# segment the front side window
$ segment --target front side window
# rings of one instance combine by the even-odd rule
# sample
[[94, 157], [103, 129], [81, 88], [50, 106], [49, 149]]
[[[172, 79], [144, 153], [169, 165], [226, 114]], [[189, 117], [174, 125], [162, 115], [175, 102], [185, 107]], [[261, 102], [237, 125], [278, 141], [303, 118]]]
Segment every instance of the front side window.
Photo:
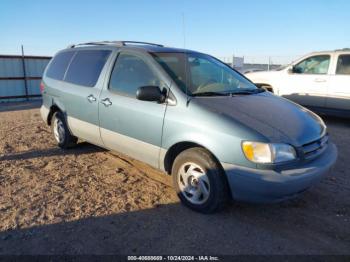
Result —
[[314, 56], [307, 58], [296, 65], [294, 66], [294, 70], [292, 70], [296, 73], [303, 74], [327, 74], [328, 72], [329, 65], [330, 61], [330, 56], [328, 55], [317, 55], [319, 56]]
[[350, 55], [339, 55], [337, 65], [336, 74], [339, 74], [350, 75]]
[[71, 83], [88, 87], [92, 87], [96, 85], [96, 83], [105, 64], [111, 52], [110, 50], [82, 50], [77, 52], [72, 61], [69, 67], [64, 80]]
[[159, 81], [149, 66], [142, 59], [137, 56], [129, 54], [125, 54], [121, 53], [118, 57], [115, 63], [111, 76], [109, 86], [109, 90], [117, 92], [132, 97], [136, 97], [136, 93], [138, 88], [144, 86], [159, 86]]
[[46, 73], [46, 76], [57, 80], [63, 80], [64, 75], [71, 60], [75, 52], [71, 51], [67, 52], [62, 52], [57, 54], [51, 61]]
[[155, 59], [164, 69], [182, 90], [184, 92], [190, 95], [195, 95], [212, 93], [219, 94], [230, 94], [232, 93], [250, 91], [254, 92], [258, 89], [254, 84], [225, 64], [208, 55], [196, 53], [154, 53], [152, 54]]

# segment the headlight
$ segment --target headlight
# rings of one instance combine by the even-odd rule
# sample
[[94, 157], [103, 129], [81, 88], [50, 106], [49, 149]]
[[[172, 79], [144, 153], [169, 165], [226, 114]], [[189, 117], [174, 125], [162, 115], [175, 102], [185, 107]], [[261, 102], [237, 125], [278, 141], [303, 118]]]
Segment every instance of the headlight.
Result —
[[253, 162], [258, 163], [278, 163], [287, 161], [292, 160], [296, 158], [296, 154], [295, 149], [291, 146], [286, 144], [276, 143], [266, 143], [246, 141], [242, 143], [242, 149], [247, 159]]

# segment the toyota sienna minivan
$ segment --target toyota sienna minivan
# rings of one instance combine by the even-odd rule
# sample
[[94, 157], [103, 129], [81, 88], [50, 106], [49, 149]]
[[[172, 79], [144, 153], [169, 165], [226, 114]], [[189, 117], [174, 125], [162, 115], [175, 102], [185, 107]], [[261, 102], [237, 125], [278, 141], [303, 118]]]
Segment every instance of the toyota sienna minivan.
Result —
[[208, 213], [216, 211], [231, 199], [252, 202], [275, 202], [295, 197], [320, 180], [335, 162], [337, 157], [337, 149], [328, 136], [326, 126], [320, 117], [299, 105], [258, 88], [249, 80], [224, 63], [209, 55], [193, 51], [166, 47], [156, 44], [127, 41], [110, 42], [106, 41], [73, 45], [57, 53], [46, 68], [40, 88], [43, 96], [42, 117], [51, 128], [59, 147], [66, 149], [75, 145], [78, 139], [84, 140], [107, 149], [118, 151], [162, 170], [173, 177], [174, 186], [182, 203], [199, 212]]

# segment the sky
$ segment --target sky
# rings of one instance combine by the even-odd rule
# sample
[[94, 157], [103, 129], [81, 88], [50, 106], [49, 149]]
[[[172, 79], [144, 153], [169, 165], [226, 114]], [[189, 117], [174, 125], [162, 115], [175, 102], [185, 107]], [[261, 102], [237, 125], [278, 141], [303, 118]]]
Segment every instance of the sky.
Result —
[[260, 57], [264, 56], [283, 57], [291, 57], [305, 54], [309, 52], [350, 47], [350, 0], [285, 0], [249, 0], [243, 1], [237, 0], [181, 0], [177, 1], [159, 0], [124, 0], [72, 1], [62, 0], [58, 1], [38, 0], [0, 0], [0, 54], [19, 54], [21, 45], [24, 45], [25, 54], [32, 55], [53, 55], [70, 44], [92, 41], [109, 40], [132, 40], [152, 42], [175, 47], [182, 47], [207, 53], [219, 57], [243, 56]]

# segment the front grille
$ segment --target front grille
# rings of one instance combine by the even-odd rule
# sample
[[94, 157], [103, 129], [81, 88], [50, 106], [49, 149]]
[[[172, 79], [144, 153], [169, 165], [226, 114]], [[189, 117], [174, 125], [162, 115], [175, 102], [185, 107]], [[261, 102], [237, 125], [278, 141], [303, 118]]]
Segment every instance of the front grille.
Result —
[[326, 148], [328, 144], [328, 136], [327, 134], [317, 140], [303, 145], [302, 148], [305, 160], [306, 159], [308, 159], [313, 158], [321, 154]]

